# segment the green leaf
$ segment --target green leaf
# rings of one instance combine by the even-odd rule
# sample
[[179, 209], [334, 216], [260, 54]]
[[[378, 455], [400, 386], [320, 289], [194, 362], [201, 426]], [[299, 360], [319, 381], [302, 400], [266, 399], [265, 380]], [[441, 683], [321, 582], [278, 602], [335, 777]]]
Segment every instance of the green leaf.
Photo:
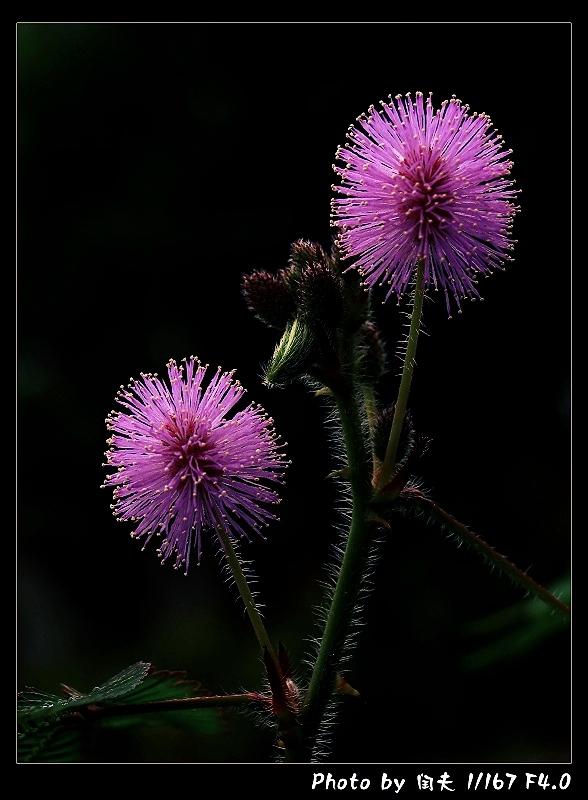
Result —
[[56, 716], [73, 709], [85, 707], [123, 696], [134, 689], [146, 676], [152, 668], [150, 664], [143, 662], [137, 662], [87, 694], [83, 694], [62, 684], [66, 697], [61, 697], [43, 692], [31, 687], [26, 687], [18, 696], [18, 721], [38, 721]]
[[[201, 685], [198, 681], [185, 680], [185, 672], [152, 671], [141, 684], [124, 696], [124, 705], [141, 704], [160, 701], [171, 701], [198, 696]], [[173, 711], [133, 714], [108, 718], [103, 721], [106, 725], [119, 727], [139, 724], [152, 725], [168, 724], [208, 734], [218, 733], [220, 729], [219, 715], [217, 710], [212, 708]]]
[[[206, 734], [218, 733], [220, 729], [220, 718], [217, 708], [188, 709], [176, 711], [133, 712], [136, 706], [154, 702], [179, 700], [203, 695], [199, 681], [185, 680], [185, 672], [157, 671], [148, 662], [137, 662], [86, 694], [62, 684], [64, 696], [47, 693], [30, 686], [18, 693], [18, 762], [69, 762], [79, 760], [82, 756], [84, 736], [91, 724], [109, 727], [149, 726], [167, 724]], [[101, 717], [100, 712], [114, 706], [121, 710], [114, 716]], [[124, 712], [129, 705], [129, 713]]]
[[17, 736], [17, 759], [19, 763], [44, 762], [74, 762], [81, 759], [83, 739], [79, 725], [71, 724], [70, 720], [66, 718], [56, 718], [36, 724], [20, 724]]

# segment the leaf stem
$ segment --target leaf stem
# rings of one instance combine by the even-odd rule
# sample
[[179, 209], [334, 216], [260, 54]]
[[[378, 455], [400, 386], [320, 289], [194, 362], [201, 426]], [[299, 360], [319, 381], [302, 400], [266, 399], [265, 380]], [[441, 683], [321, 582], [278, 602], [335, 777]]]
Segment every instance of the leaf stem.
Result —
[[230, 707], [247, 705], [252, 707], [263, 708], [267, 703], [266, 698], [258, 694], [249, 692], [240, 694], [200, 696], [196, 697], [182, 698], [131, 704], [94, 705], [84, 709], [84, 716], [100, 717], [127, 716], [160, 712], [193, 710], [203, 708]]
[[473, 547], [502, 572], [507, 575], [517, 584], [546, 603], [554, 610], [569, 619], [571, 612], [569, 607], [507, 559], [495, 550], [478, 536], [433, 502], [424, 496], [412, 495], [416, 505], [423, 510], [455, 535], [462, 541]]

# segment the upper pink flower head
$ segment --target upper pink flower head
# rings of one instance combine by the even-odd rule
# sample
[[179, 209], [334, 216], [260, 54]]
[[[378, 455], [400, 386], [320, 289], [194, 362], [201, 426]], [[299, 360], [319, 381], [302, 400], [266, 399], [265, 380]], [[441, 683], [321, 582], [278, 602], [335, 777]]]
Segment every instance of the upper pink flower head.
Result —
[[348, 143], [337, 150], [337, 158], [343, 165], [333, 165], [341, 184], [332, 188], [339, 194], [332, 202], [332, 224], [340, 229], [339, 241], [343, 256], [356, 258], [354, 265], [362, 274], [367, 285], [389, 284], [386, 300], [393, 292], [399, 299], [406, 293], [419, 260], [424, 259], [424, 287], [440, 288], [445, 292], [448, 314], [452, 295], [460, 310], [460, 299], [480, 297], [475, 277], [489, 274], [507, 261], [514, 242], [510, 237], [514, 214], [520, 209], [512, 203], [517, 193], [509, 176], [512, 164], [508, 157], [511, 151], [502, 150], [502, 138], [492, 130], [490, 119], [484, 114], [469, 114], [469, 107], [454, 97], [434, 112], [430, 95], [425, 102], [421, 92], [415, 98], [398, 96], [379, 111], [372, 106], [348, 131]]
[[192, 547], [200, 560], [202, 529], [222, 526], [231, 536], [248, 538], [248, 529], [256, 530], [277, 517], [264, 506], [279, 502], [277, 494], [263, 483], [281, 483], [287, 464], [273, 428], [273, 422], [260, 407], [250, 404], [243, 410], [229, 414], [246, 390], [228, 373], [218, 372], [204, 385], [206, 368], [192, 358], [179, 367], [173, 359], [168, 364], [169, 386], [156, 375], [146, 374], [118, 393], [117, 400], [127, 411], [111, 412], [106, 421], [111, 434], [106, 463], [117, 470], [106, 478], [105, 485], [114, 487], [114, 513], [117, 519], [138, 522], [133, 537], [144, 538], [146, 545], [155, 533], [163, 537], [159, 552], [163, 562], [174, 553], [176, 569], [183, 566], [187, 574]]

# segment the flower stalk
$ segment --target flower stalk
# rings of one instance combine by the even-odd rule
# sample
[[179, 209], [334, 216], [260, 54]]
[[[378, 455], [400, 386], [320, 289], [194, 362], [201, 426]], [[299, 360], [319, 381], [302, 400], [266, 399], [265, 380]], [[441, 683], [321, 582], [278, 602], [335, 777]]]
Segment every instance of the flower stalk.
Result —
[[424, 296], [423, 281], [425, 259], [419, 259], [416, 269], [414, 296], [410, 327], [401, 380], [390, 433], [384, 460], [379, 471], [376, 486], [377, 491], [385, 486], [394, 474], [399, 441], [406, 412], [408, 399], [415, 363], [417, 345], [421, 321]]
[[238, 557], [231, 542], [231, 538], [220, 524], [216, 526], [217, 534], [222, 544], [227, 561], [241, 597], [243, 601], [249, 618], [262, 651], [266, 649], [278, 671], [279, 669], [278, 660], [275, 653], [243, 571]]

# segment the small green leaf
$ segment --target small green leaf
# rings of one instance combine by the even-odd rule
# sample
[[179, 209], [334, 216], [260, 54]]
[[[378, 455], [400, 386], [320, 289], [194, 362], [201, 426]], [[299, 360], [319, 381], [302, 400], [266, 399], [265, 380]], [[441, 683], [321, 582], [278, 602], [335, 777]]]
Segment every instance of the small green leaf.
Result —
[[151, 665], [145, 662], [137, 662], [112, 678], [100, 686], [96, 687], [88, 694], [84, 694], [64, 686], [66, 697], [61, 697], [43, 692], [31, 687], [26, 687], [18, 696], [18, 721], [38, 721], [68, 712], [73, 709], [85, 707], [122, 696], [133, 690], [145, 677], [151, 669]]

